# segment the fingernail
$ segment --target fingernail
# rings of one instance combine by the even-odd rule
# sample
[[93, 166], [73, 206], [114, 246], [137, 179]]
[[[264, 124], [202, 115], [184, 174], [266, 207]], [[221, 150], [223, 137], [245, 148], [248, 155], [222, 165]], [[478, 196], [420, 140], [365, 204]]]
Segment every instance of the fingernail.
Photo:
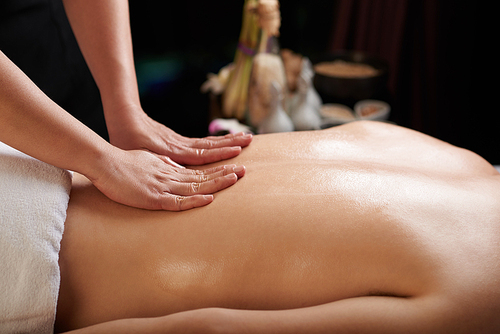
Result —
[[229, 179], [233, 180], [236, 179], [237, 181], [238, 177], [235, 173], [232, 173], [225, 176], [228, 180]]
[[213, 199], [213, 195], [203, 195], [203, 199], [204, 199], [208, 201], [212, 201]]
[[245, 169], [245, 167], [243, 166], [236, 166], [238, 167], [234, 167], [233, 170], [234, 173], [240, 173], [244, 171]]
[[224, 164], [223, 169], [225, 173], [230, 172], [232, 172], [236, 166], [236, 164], [231, 164], [233, 165], [225, 165]]

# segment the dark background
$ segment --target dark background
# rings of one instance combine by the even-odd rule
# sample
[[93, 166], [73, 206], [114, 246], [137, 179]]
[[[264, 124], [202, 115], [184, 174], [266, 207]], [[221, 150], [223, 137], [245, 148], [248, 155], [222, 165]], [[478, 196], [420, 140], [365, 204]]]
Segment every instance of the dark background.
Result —
[[[418, 130], [453, 144], [473, 150], [494, 164], [500, 164], [498, 133], [500, 126], [491, 109], [479, 109], [478, 101], [476, 47], [476, 4], [472, 1], [438, 0], [311, 0], [307, 1], [288, 0], [280, 2], [282, 20], [280, 46], [312, 58], [327, 53], [342, 50], [357, 50], [384, 58], [389, 64], [389, 77], [388, 88], [392, 110], [391, 121], [403, 126]], [[130, 4], [132, 29], [143, 107], [154, 117], [182, 134], [199, 137], [206, 135], [209, 118], [208, 97], [198, 91], [208, 72], [217, 73], [220, 68], [233, 60], [241, 26], [243, 1], [185, 1], [169, 2], [162, 11], [154, 6], [157, 2], [131, 0]]]
[[[475, 151], [493, 164], [500, 164], [498, 137], [499, 123], [495, 116], [494, 106], [484, 107], [487, 98], [484, 79], [480, 81], [478, 71], [485, 78], [494, 63], [478, 59], [490, 59], [488, 52], [477, 43], [476, 18], [476, 1], [453, 0], [284, 0], [280, 2], [282, 19], [280, 45], [312, 59], [319, 55], [344, 50], [356, 50], [383, 58], [390, 64], [386, 97], [392, 108], [390, 121], [420, 131], [456, 145]], [[199, 92], [208, 72], [216, 73], [233, 60], [240, 31], [244, 0], [206, 1], [176, 1], [130, 0], [131, 23], [141, 99], [144, 109], [154, 118], [181, 134], [191, 137], [206, 136], [210, 117], [208, 96]], [[60, 0], [1, 0], [0, 5], [0, 49], [12, 60], [51, 98], [102, 135], [106, 136], [98, 92], [72, 35]], [[482, 31], [480, 40], [487, 41], [497, 37]]]

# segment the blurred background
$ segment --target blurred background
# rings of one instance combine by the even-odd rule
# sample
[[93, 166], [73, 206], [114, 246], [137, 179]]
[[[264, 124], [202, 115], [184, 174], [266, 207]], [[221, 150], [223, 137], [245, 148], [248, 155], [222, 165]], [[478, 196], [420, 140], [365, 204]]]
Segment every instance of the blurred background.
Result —
[[[384, 59], [389, 67], [386, 99], [391, 105], [390, 121], [425, 133], [480, 154], [491, 163], [500, 165], [499, 125], [492, 108], [480, 108], [484, 101], [484, 93], [479, 96], [478, 69], [486, 66], [478, 63], [476, 20], [476, 0], [282, 0], [280, 6], [282, 19], [279, 40], [280, 46], [310, 58], [345, 50], [360, 51]], [[183, 135], [191, 137], [207, 136], [210, 117], [209, 95], [199, 92], [209, 73], [216, 73], [224, 66], [233, 61], [241, 29], [244, 0], [206, 1], [176, 1], [130, 0], [131, 23], [138, 80], [143, 108], [150, 116]], [[106, 137], [101, 111], [91, 115], [88, 110], [98, 110], [99, 97], [89, 72], [81, 72], [82, 82], [74, 82], [74, 70], [82, 71], [85, 66], [64, 16], [61, 0], [1, 0], [0, 5], [0, 49], [20, 67], [53, 99], [67, 110], [80, 110], [81, 120]], [[61, 40], [65, 41], [65, 49], [61, 50]]]
[[[342, 50], [356, 50], [384, 58], [389, 64], [388, 92], [392, 109], [390, 120], [400, 125], [418, 130], [451, 143], [474, 151], [494, 164], [500, 164], [500, 144], [498, 138], [499, 123], [494, 124], [492, 111], [478, 108], [475, 77], [476, 23], [476, 1], [434, 0], [287, 0], [280, 2], [282, 21], [279, 40], [280, 46], [311, 58]], [[179, 1], [157, 8], [157, 2], [146, 0], [130, 0], [131, 21], [137, 68], [143, 106], [150, 115], [182, 134], [197, 137], [206, 135], [209, 118], [209, 97], [198, 90], [209, 72], [217, 73], [221, 67], [233, 61], [241, 25], [243, 1]]]

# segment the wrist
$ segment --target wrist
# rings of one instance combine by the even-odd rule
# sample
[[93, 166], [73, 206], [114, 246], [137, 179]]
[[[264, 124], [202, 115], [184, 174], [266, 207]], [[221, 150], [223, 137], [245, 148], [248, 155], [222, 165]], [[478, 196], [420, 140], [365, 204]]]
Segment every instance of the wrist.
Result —
[[135, 134], [140, 133], [144, 119], [148, 117], [142, 109], [140, 105], [133, 104], [125, 105], [120, 107], [108, 108], [105, 112], [106, 127], [107, 127], [110, 143], [123, 149], [128, 149], [132, 148], [125, 144], [136, 136]]
[[139, 102], [129, 102], [127, 103], [119, 103], [107, 104], [103, 103], [103, 107], [105, 119], [108, 130], [115, 128], [120, 128], [124, 126], [130, 126], [138, 122], [147, 115], [143, 110]]
[[74, 170], [84, 175], [93, 183], [101, 182], [106, 177], [105, 175], [114, 169], [113, 165], [113, 161], [115, 161], [120, 149], [103, 140], [104, 141], [98, 143], [87, 150], [83, 150], [79, 152], [80, 159], [75, 159], [77, 166]]

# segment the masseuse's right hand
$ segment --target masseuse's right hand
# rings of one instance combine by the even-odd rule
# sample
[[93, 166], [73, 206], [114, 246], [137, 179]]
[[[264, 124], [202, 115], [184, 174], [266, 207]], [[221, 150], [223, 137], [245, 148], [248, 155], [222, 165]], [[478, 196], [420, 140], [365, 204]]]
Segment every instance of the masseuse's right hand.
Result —
[[99, 170], [97, 178], [89, 178], [92, 182], [101, 192], [114, 201], [127, 205], [144, 209], [177, 211], [189, 209], [206, 205], [213, 201], [213, 193], [231, 186], [241, 177], [245, 174], [245, 167], [233, 165], [221, 166], [201, 171], [189, 169], [178, 165], [167, 157], [140, 150], [128, 151], [116, 149], [111, 157], [106, 158], [103, 166]]

